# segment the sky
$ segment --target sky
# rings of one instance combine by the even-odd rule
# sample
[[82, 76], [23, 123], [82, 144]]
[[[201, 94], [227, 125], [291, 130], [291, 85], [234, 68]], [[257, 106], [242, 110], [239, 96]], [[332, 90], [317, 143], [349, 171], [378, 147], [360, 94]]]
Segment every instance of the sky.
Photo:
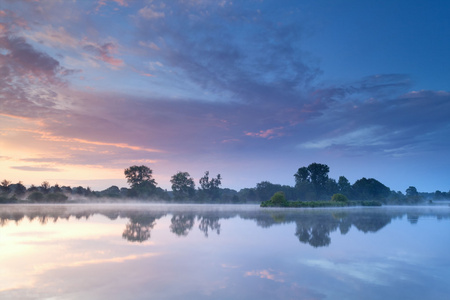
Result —
[[197, 183], [205, 171], [222, 176], [222, 187], [236, 189], [251, 187], [262, 181], [293, 186], [296, 170], [315, 162], [329, 165], [331, 178], [345, 177], [352, 183], [363, 177], [375, 178], [393, 190], [404, 192], [411, 185], [424, 192], [450, 191], [450, 2], [445, 0], [382, 0], [378, 1], [344, 0], [250, 0], [246, 1], [204, 0], [143, 1], [135, 0], [60, 1], [56, 0], [0, 0], [0, 180], [21, 181], [27, 186], [47, 181], [51, 184], [90, 187], [97, 191], [113, 185], [127, 187], [123, 170], [132, 165], [145, 165], [151, 168], [158, 186], [170, 190], [170, 177], [180, 171], [190, 173]]

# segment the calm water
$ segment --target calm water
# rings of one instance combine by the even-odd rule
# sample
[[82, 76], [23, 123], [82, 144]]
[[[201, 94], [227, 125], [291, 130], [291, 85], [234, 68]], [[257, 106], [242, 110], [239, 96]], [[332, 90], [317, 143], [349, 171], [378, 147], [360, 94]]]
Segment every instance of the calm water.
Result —
[[384, 299], [449, 299], [450, 291], [450, 207], [409, 207], [334, 209], [261, 209], [256, 206], [148, 205], [50, 205], [28, 206], [0, 205], [0, 299]]

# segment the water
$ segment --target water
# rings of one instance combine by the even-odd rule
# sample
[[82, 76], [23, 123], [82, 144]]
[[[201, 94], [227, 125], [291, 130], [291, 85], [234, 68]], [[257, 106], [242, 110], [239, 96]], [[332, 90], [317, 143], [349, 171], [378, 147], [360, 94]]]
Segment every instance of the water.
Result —
[[384, 299], [447, 299], [450, 292], [450, 207], [394, 207], [338, 209], [262, 209], [256, 206], [151, 205], [4, 205], [0, 207], [0, 299]]

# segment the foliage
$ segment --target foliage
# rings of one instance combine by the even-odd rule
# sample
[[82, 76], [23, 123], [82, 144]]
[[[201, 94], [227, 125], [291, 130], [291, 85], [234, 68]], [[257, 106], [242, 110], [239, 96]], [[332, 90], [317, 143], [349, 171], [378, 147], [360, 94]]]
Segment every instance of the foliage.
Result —
[[3, 180], [0, 184], [0, 191], [1, 191], [5, 193], [9, 192], [9, 186], [11, 183], [11, 181], [9, 181], [5, 179], [6, 180]]
[[44, 194], [42, 192], [34, 191], [36, 192], [32, 192], [28, 197], [28, 200], [35, 202], [39, 202], [43, 200], [44, 198]]
[[[194, 180], [187, 172], [179, 172], [171, 177], [172, 192], [168, 192], [156, 186], [156, 182], [152, 177], [152, 170], [145, 166], [132, 166], [123, 171], [131, 188], [119, 188], [114, 186], [99, 192], [80, 186], [72, 188], [68, 186], [50, 185], [46, 180], [39, 186], [32, 185], [28, 189], [20, 182], [13, 184], [6, 179], [0, 182], [0, 203], [13, 203], [23, 199], [26, 192], [28, 196], [26, 200], [34, 202], [63, 202], [67, 200], [69, 195], [77, 195], [86, 197], [95, 196], [94, 200], [100, 197], [104, 197], [121, 199], [134, 198], [148, 201], [171, 200], [171, 193], [177, 201], [187, 199], [198, 202], [233, 203], [258, 202], [263, 206], [269, 206], [272, 202], [268, 199], [272, 197], [278, 192], [282, 192], [286, 201], [276, 204], [292, 207], [317, 207], [340, 206], [375, 206], [383, 204], [416, 204], [421, 201], [429, 202], [450, 199], [450, 191], [446, 192], [437, 191], [433, 193], [418, 192], [414, 186], [407, 187], [405, 195], [399, 191], [393, 191], [375, 179], [371, 178], [367, 179], [363, 177], [351, 185], [347, 178], [340, 176], [338, 181], [328, 177], [329, 167], [323, 164], [313, 163], [306, 167], [300, 167], [295, 175], [295, 187], [286, 185], [274, 184], [268, 181], [262, 181], [253, 188], [244, 188], [238, 192], [232, 189], [220, 188], [222, 179], [219, 173], [216, 178], [210, 178], [208, 170], [199, 181], [200, 187], [196, 192]], [[332, 201], [322, 201], [330, 197]]]
[[346, 202], [332, 201], [289, 201], [284, 205], [273, 205], [270, 201], [266, 201], [261, 203], [260, 207], [288, 207], [307, 208], [330, 207], [337, 207], [360, 206], [380, 206], [383, 204], [378, 201], [350, 201]]
[[367, 179], [363, 177], [363, 178], [358, 180], [354, 183], [352, 187], [354, 194], [354, 198], [360, 200], [376, 200], [385, 202], [390, 195], [390, 189], [378, 181], [372, 178]]
[[50, 193], [46, 195], [46, 201], [51, 202], [58, 202], [56, 203], [64, 202], [69, 198], [64, 194], [60, 192], [55, 192], [57, 193]]
[[352, 188], [350, 183], [346, 177], [344, 176], [340, 176], [337, 183], [339, 191], [339, 193], [341, 193], [345, 195], [350, 195], [351, 193], [351, 188]]
[[170, 181], [172, 184], [172, 188], [173, 194], [175, 199], [178, 200], [190, 199], [194, 197], [195, 193], [195, 185], [194, 180], [190, 175], [188, 172], [178, 172], [178, 173], [172, 176]]
[[151, 185], [156, 186], [156, 183], [152, 176], [153, 171], [149, 168], [147, 166], [141, 165], [143, 166], [138, 166], [134, 165], [124, 170], [125, 177], [127, 178], [127, 181], [131, 186], [133, 188], [143, 184], [144, 182]]
[[336, 202], [343, 202], [345, 203], [349, 201], [349, 199], [344, 195], [339, 193], [332, 195], [331, 201]]
[[101, 197], [115, 198], [119, 198], [122, 196], [121, 193], [120, 189], [116, 186], [112, 186], [104, 190], [99, 193]]
[[328, 165], [316, 163], [312, 163], [307, 167], [301, 167], [294, 175], [296, 184], [296, 188], [299, 190], [299, 194], [303, 196], [302, 198], [311, 198], [316, 200], [322, 198], [326, 193], [328, 189], [333, 191], [337, 189], [337, 186], [335, 182], [330, 182], [328, 177], [329, 169]]
[[220, 190], [219, 186], [221, 185], [221, 179], [222, 179], [220, 174], [218, 174], [216, 178], [213, 178], [209, 179], [209, 171], [206, 171], [204, 176], [199, 180], [199, 185], [200, 183], [202, 193], [207, 197], [213, 200], [219, 199], [220, 195]]
[[285, 196], [283, 192], [282, 191], [278, 191], [280, 192], [276, 192], [270, 199], [269, 202], [274, 206], [286, 206], [288, 205], [288, 201], [287, 201]]

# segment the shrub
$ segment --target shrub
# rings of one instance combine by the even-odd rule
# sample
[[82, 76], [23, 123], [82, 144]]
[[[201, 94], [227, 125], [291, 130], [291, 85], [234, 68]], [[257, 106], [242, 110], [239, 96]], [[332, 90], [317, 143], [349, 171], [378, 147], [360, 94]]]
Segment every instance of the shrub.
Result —
[[336, 202], [345, 202], [345, 203], [349, 201], [349, 199], [344, 195], [339, 193], [332, 195], [331, 201]]
[[62, 193], [51, 193], [46, 196], [46, 200], [49, 202], [63, 202], [67, 200], [68, 198], [67, 196]]
[[37, 202], [42, 201], [44, 197], [44, 194], [40, 192], [36, 191], [32, 193], [28, 196], [28, 200], [34, 201]]
[[262, 202], [261, 205], [261, 207], [266, 207], [270, 206], [277, 207], [285, 207], [290, 205], [286, 199], [285, 194], [281, 191], [278, 192], [276, 192], [270, 199], [270, 200]]

